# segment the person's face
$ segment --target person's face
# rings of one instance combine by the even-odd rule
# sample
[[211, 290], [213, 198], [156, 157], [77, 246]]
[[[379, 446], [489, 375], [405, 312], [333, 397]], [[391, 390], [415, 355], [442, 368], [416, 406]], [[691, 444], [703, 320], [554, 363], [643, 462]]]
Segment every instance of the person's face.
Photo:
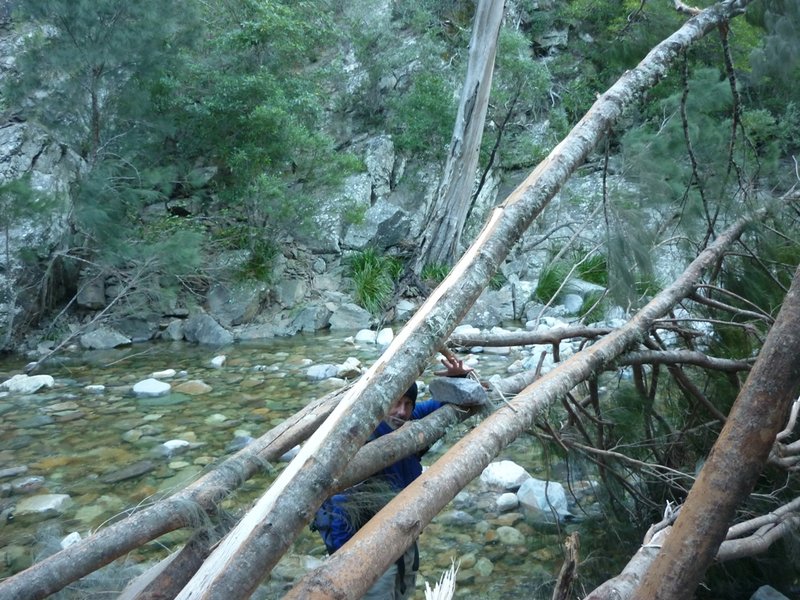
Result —
[[397, 429], [410, 419], [413, 411], [414, 405], [413, 401], [405, 395], [393, 401], [386, 414], [385, 422], [393, 429]]

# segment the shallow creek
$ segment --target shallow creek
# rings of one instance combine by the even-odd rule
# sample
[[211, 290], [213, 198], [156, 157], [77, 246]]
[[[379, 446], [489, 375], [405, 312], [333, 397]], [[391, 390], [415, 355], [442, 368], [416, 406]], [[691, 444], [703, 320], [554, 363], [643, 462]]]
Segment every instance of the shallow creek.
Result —
[[[54, 376], [56, 385], [29, 395], [0, 394], [0, 470], [25, 467], [24, 473], [0, 479], [0, 577], [7, 577], [55, 549], [64, 536], [76, 532], [82, 536], [181, 487], [233, 451], [237, 438], [261, 435], [309, 402], [336, 387], [331, 381], [312, 381], [306, 374], [311, 364], [339, 364], [354, 356], [368, 367], [381, 353], [375, 345], [358, 345], [339, 332], [238, 344], [219, 349], [176, 343], [138, 344], [121, 350], [67, 353], [38, 372]], [[495, 507], [496, 492], [486, 492], [475, 480], [425, 530], [420, 540], [421, 564], [416, 598], [424, 598], [424, 580], [433, 584], [454, 559], [461, 562], [456, 598], [548, 598], [562, 561], [560, 544], [569, 529], [533, 527], [514, 511], [499, 513]], [[171, 533], [120, 560], [76, 588], [69, 597], [84, 597], [92, 592], [117, 590], [144, 565], [166, 556], [186, 539], [186, 532]], [[317, 534], [306, 529], [257, 595], [263, 598], [278, 598], [304, 570], [319, 563], [326, 555]], [[161, 397], [136, 398], [131, 391], [134, 384], [168, 368], [178, 372], [165, 380], [175, 387], [188, 380], [201, 380], [211, 389], [195, 396], [174, 391]], [[51, 518], [35, 520], [14, 517], [14, 505], [30, 494], [68, 494], [71, 504]], [[536, 477], [547, 477], [538, 444], [527, 438], [518, 440], [497, 459], [513, 459]], [[240, 516], [284, 465], [278, 462], [269, 473], [246, 482], [222, 507]], [[516, 350], [509, 355], [475, 354], [471, 358], [483, 379], [505, 370], [519, 356]], [[150, 460], [153, 467], [140, 475], [109, 483], [123, 468], [144, 460]], [[192, 444], [182, 452], [167, 456], [156, 452], [168, 440], [182, 440]], [[0, 382], [23, 370], [24, 362], [0, 361]], [[425, 455], [428, 465], [446, 450], [447, 440]], [[213, 367], [211, 359], [224, 354], [224, 365]], [[468, 423], [447, 436], [454, 439], [469, 427]], [[419, 378], [429, 381], [435, 364]], [[591, 527], [591, 520], [583, 520], [581, 528]]]

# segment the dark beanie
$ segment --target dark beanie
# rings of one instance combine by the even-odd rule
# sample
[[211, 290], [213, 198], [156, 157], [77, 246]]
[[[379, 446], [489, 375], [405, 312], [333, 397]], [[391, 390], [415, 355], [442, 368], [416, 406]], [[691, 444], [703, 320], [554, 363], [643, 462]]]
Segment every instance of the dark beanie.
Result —
[[408, 389], [403, 396], [410, 398], [415, 405], [417, 397], [418, 389], [415, 381]]

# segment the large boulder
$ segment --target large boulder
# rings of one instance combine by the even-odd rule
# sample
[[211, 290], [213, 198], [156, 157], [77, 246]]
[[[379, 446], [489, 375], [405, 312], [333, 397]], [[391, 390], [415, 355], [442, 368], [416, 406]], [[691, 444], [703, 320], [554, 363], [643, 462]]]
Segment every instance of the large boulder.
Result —
[[258, 313], [267, 295], [267, 286], [262, 282], [253, 280], [232, 285], [226, 285], [219, 283], [212, 286], [206, 296], [209, 314], [223, 326], [228, 327], [251, 322]]
[[232, 333], [228, 331], [209, 315], [204, 312], [199, 312], [190, 316], [184, 324], [184, 336], [186, 340], [195, 343], [219, 346], [232, 343], [234, 339]]

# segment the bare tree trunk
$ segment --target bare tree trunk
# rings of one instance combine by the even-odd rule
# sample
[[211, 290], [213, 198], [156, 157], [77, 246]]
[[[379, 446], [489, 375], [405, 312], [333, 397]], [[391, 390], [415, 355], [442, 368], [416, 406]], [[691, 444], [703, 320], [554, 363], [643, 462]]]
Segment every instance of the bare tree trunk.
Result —
[[[219, 545], [179, 597], [230, 600], [247, 597], [268, 574], [330, 492], [336, 479], [344, 470], [348, 461], [364, 442], [392, 400], [402, 394], [465, 315], [515, 243], [630, 103], [660, 79], [680, 52], [741, 10], [750, 0], [729, 0], [705, 10], [652, 50], [637, 67], [626, 72], [593, 106], [580, 122], [534, 171], [492, 214], [477, 239], [383, 354], [340, 403], [333, 413], [240, 523]], [[379, 573], [393, 561], [378, 553]], [[592, 375], [590, 367], [581, 377]], [[569, 390], [556, 386], [561, 394]], [[560, 383], [567, 386], [569, 378]]]
[[426, 264], [451, 264], [455, 261], [474, 188], [480, 148], [490, 93], [498, 38], [503, 16], [504, 0], [480, 0], [477, 7], [469, 49], [469, 63], [444, 172], [435, 198], [428, 213], [419, 252], [416, 259], [415, 270], [418, 274]]
[[671, 532], [634, 596], [638, 600], [665, 600], [691, 597], [724, 539], [737, 507], [751, 492], [765, 464], [800, 384], [800, 268], [798, 268], [775, 323], [771, 329], [745, 384], [730, 412], [726, 423], [686, 500]]
[[681, 299], [693, 292], [704, 270], [714, 266], [731, 243], [739, 236], [750, 219], [741, 219], [698, 256], [680, 277], [651, 301], [624, 326], [598, 341], [592, 346], [574, 355], [525, 389], [512, 400], [489, 416], [385, 507], [323, 565], [298, 582], [283, 600], [334, 600], [358, 598], [369, 589], [374, 580], [390, 566], [419, 535], [424, 526], [464, 487], [482, 471], [507, 445], [530, 428], [541, 411], [614, 359], [642, 337], [657, 318], [667, 313]]

